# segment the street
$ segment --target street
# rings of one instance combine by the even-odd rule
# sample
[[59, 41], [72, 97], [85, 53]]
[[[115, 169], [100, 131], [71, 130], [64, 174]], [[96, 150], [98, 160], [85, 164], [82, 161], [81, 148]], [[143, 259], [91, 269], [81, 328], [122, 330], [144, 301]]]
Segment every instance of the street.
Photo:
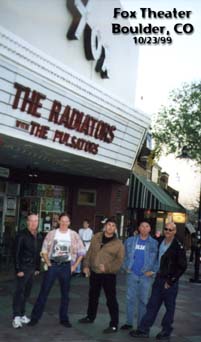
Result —
[[[73, 277], [71, 285], [69, 315], [73, 327], [68, 329], [60, 325], [58, 320], [59, 300], [60, 293], [58, 284], [56, 282], [51, 292], [47, 303], [45, 312], [40, 322], [34, 327], [24, 327], [21, 329], [13, 329], [11, 323], [11, 314], [12, 294], [14, 286], [14, 280], [0, 281], [0, 305], [1, 309], [0, 316], [0, 342], [6, 342], [25, 341], [34, 342], [38, 341], [45, 342], [49, 341], [53, 342], [72, 341], [76, 342], [83, 341], [105, 342], [114, 341], [137, 341], [142, 340], [129, 337], [128, 332], [119, 330], [118, 332], [108, 335], [103, 334], [102, 330], [108, 326], [109, 321], [109, 317], [105, 301], [106, 301], [103, 292], [100, 300], [98, 314], [95, 322], [91, 324], [78, 324], [78, 319], [86, 315], [88, 291], [88, 279]], [[180, 287], [179, 294], [177, 298], [177, 306], [175, 318], [174, 330], [171, 341], [189, 341], [196, 342], [201, 341], [201, 298], [200, 293], [201, 289], [201, 285], [193, 284], [189, 282], [189, 278], [193, 275], [193, 265], [190, 264], [187, 271], [180, 281]], [[125, 274], [118, 274], [118, 296], [120, 312], [120, 326], [125, 323]], [[30, 300], [27, 305], [27, 315], [29, 316], [33, 304], [39, 291], [41, 278], [39, 277], [35, 282]], [[155, 340], [154, 336], [160, 331], [160, 322], [165, 308], [162, 308], [153, 327], [151, 328], [150, 341]]]

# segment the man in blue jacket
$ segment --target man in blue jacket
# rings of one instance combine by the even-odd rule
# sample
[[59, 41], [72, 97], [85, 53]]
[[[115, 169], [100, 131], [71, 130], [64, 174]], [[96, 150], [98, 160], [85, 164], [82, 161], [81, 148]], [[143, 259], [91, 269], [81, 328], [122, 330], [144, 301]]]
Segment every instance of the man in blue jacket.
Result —
[[153, 277], [156, 266], [157, 258], [158, 242], [150, 236], [151, 227], [148, 222], [141, 222], [138, 228], [139, 234], [135, 236], [128, 238], [125, 243], [125, 258], [123, 266], [127, 273], [127, 285], [126, 308], [127, 322], [120, 328], [123, 330], [127, 330], [132, 329], [134, 314], [135, 311], [137, 311], [137, 323], [138, 325], [146, 311], [146, 307], [150, 294], [151, 288], [153, 281]]

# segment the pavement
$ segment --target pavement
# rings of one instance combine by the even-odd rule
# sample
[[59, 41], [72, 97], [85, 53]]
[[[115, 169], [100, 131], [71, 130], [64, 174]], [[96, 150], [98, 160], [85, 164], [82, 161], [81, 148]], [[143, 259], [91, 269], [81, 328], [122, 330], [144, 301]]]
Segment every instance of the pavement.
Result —
[[[102, 333], [102, 330], [108, 326], [109, 321], [109, 317], [106, 305], [106, 301], [103, 293], [102, 293], [99, 304], [98, 314], [95, 322], [91, 324], [79, 324], [77, 320], [86, 315], [88, 292], [88, 279], [73, 277], [71, 283], [70, 300], [69, 315], [73, 328], [65, 328], [59, 324], [58, 314], [60, 293], [57, 282], [52, 289], [46, 305], [45, 312], [40, 322], [34, 327], [24, 327], [20, 329], [13, 329], [11, 323], [11, 318], [12, 295], [15, 285], [14, 279], [11, 276], [9, 280], [5, 278], [0, 281], [0, 342], [13, 342], [18, 341], [39, 342], [66, 342], [70, 341], [77, 342], [84, 341], [95, 342], [122, 342], [141, 341], [142, 339], [135, 339], [129, 336], [127, 331], [120, 331], [108, 335]], [[193, 266], [190, 264], [185, 274], [180, 281], [180, 288], [177, 300], [177, 304], [173, 334], [171, 338], [171, 342], [183, 342], [187, 341], [196, 342], [201, 342], [201, 284], [194, 284], [189, 282], [189, 278], [193, 276]], [[125, 282], [126, 278], [124, 273], [119, 273], [117, 283], [117, 289], [120, 312], [120, 325], [125, 324], [125, 295], [126, 291]], [[30, 299], [27, 304], [27, 315], [29, 316], [39, 291], [42, 275], [35, 281]], [[155, 336], [160, 330], [160, 323], [165, 309], [162, 307], [151, 331], [149, 341], [155, 341]]]

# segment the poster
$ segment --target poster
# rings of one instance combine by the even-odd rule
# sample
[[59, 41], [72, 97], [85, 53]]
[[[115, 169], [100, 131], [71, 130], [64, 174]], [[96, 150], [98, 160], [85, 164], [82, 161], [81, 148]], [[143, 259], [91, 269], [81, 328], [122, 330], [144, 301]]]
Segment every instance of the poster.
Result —
[[16, 212], [17, 198], [15, 197], [8, 197], [7, 200], [7, 208], [6, 215], [9, 216], [15, 216]]

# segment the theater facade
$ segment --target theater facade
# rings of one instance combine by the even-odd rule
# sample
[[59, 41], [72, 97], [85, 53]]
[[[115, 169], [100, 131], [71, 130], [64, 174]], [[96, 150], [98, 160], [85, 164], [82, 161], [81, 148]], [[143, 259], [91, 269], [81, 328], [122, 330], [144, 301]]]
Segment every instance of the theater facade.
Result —
[[14, 0], [10, 2], [2, 0], [0, 6], [0, 130], [0, 237], [13, 237], [16, 231], [26, 226], [26, 216], [29, 211], [38, 212], [40, 217], [40, 230], [46, 232], [56, 226], [59, 213], [65, 210], [71, 214], [73, 228], [80, 228], [83, 218], [89, 218], [91, 226], [98, 230], [103, 217], [115, 216], [122, 228], [127, 204], [127, 181], [139, 150], [145, 137], [150, 118], [135, 108], [135, 99], [138, 57], [138, 50], [129, 37], [117, 37], [112, 34], [111, 25], [114, 7], [121, 7], [120, 1], [93, 0], [85, 1], [51, 0], [45, 1], [33, 0]]

